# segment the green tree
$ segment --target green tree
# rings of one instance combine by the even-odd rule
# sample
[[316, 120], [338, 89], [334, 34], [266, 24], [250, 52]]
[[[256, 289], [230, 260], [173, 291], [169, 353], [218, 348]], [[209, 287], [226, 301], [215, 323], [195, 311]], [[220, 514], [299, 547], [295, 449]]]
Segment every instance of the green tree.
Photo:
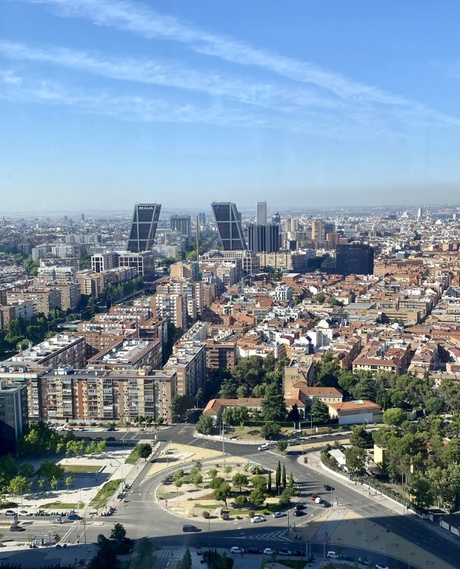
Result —
[[276, 470], [275, 475], [275, 484], [276, 492], [278, 495], [281, 485], [281, 464], [279, 460]]
[[239, 492], [241, 493], [242, 489], [243, 486], [247, 486], [248, 484], [248, 480], [247, 476], [241, 473], [235, 473], [232, 479], [232, 484], [237, 487], [239, 488]]
[[239, 425], [244, 426], [249, 420], [249, 412], [247, 407], [241, 406], [237, 406], [235, 407], [228, 407], [224, 409], [223, 415], [223, 419], [225, 424], [232, 425]]
[[356, 425], [351, 427], [352, 433], [350, 436], [350, 444], [356, 447], [363, 448], [372, 448], [373, 442], [372, 433], [368, 432], [364, 426], [360, 425]]
[[31, 489], [32, 483], [27, 481], [26, 477], [22, 476], [15, 476], [9, 483], [8, 487], [8, 491], [13, 494], [22, 496], [24, 493], [28, 493]]
[[188, 395], [174, 395], [171, 400], [171, 411], [174, 416], [182, 416], [190, 409], [194, 406], [194, 398]]
[[235, 506], [239, 508], [240, 508], [244, 507], [247, 503], [247, 497], [244, 495], [240, 495], [235, 498]]
[[346, 465], [349, 471], [353, 474], [361, 475], [365, 472], [366, 454], [364, 449], [356, 447], [348, 447], [344, 452], [346, 461]]
[[151, 444], [147, 443], [142, 443], [138, 444], [138, 453], [140, 458], [145, 458], [145, 463], [152, 453], [152, 448]]
[[202, 414], [199, 419], [196, 425], [196, 431], [201, 434], [207, 435], [211, 435], [212, 434], [214, 430], [214, 426], [212, 418], [208, 415], [206, 415]]
[[227, 506], [227, 499], [232, 496], [232, 491], [230, 485], [225, 482], [221, 484], [221, 485], [214, 489], [213, 494], [214, 499], [225, 502], [225, 506]]
[[222, 485], [226, 482], [224, 478], [219, 476], [216, 476], [211, 479], [209, 486], [211, 489], [215, 489]]
[[262, 426], [261, 430], [261, 434], [265, 440], [273, 440], [279, 437], [281, 433], [281, 426], [274, 422], [267, 422]]
[[270, 470], [268, 472], [267, 487], [267, 491], [270, 495], [272, 491], [272, 471]]
[[420, 509], [424, 509], [430, 507], [433, 503], [433, 498], [430, 481], [424, 475], [420, 474], [416, 474], [413, 478], [411, 484], [409, 488], [409, 494], [411, 497], [412, 502], [416, 508]]
[[327, 423], [329, 420], [329, 411], [327, 405], [323, 402], [317, 399], [315, 399], [311, 405], [310, 413], [314, 421], [318, 423]]
[[285, 490], [287, 485], [286, 470], [285, 465], [284, 463], [282, 467], [281, 486], [283, 490]]
[[122, 543], [124, 539], [126, 536], [126, 531], [124, 527], [121, 523], [116, 523], [111, 531], [110, 538], [118, 543]]
[[23, 464], [19, 465], [18, 470], [19, 475], [23, 476], [27, 478], [32, 478], [35, 474], [35, 469], [32, 464], [28, 463], [21, 463]]
[[383, 422], [388, 425], [393, 426], [400, 427], [403, 422], [407, 420], [407, 412], [400, 408], [391, 408], [386, 410], [383, 414]]
[[266, 494], [263, 488], [259, 487], [257, 487], [250, 493], [249, 497], [249, 501], [256, 506], [260, 506], [261, 505], [265, 502]]
[[262, 401], [262, 414], [265, 421], [269, 422], [284, 421], [287, 415], [284, 396], [281, 385], [273, 383], [267, 386], [264, 399]]
[[288, 445], [287, 441], [282, 440], [278, 440], [276, 444], [277, 449], [281, 452], [285, 452], [287, 449]]
[[67, 476], [65, 479], [65, 484], [67, 488], [67, 492], [69, 491], [69, 487], [70, 487], [73, 481], [73, 480], [72, 476]]

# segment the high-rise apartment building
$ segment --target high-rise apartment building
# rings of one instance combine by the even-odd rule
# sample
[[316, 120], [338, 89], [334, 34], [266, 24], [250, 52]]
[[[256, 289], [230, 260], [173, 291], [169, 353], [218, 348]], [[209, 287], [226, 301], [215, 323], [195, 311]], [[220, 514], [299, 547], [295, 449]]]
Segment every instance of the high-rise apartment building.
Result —
[[14, 453], [16, 449], [16, 442], [19, 437], [27, 433], [28, 426], [27, 390], [26, 385], [15, 386], [6, 384], [0, 381], [0, 455], [10, 453]]
[[266, 224], [267, 222], [267, 203], [265, 202], [257, 202], [256, 205], [256, 223], [259, 224]]
[[152, 250], [157, 226], [161, 208], [161, 204], [152, 203], [150, 204], [136, 204], [134, 210], [132, 223], [127, 250], [136, 253]]
[[237, 209], [236, 204], [229, 202], [213, 202], [211, 206], [221, 241], [224, 251], [246, 250], [247, 247], [242, 227], [241, 216]]
[[174, 215], [170, 217], [170, 228], [172, 231], [176, 231], [180, 233], [184, 237], [187, 242], [187, 246], [190, 243], [192, 226], [191, 223], [191, 219], [190, 215]]
[[374, 268], [374, 252], [373, 248], [366, 244], [338, 244], [336, 251], [336, 273], [346, 276], [352, 274], [370, 275], [373, 274]]
[[324, 220], [320, 219], [314, 219], [312, 222], [312, 240], [315, 241], [324, 241], [325, 237], [325, 224]]

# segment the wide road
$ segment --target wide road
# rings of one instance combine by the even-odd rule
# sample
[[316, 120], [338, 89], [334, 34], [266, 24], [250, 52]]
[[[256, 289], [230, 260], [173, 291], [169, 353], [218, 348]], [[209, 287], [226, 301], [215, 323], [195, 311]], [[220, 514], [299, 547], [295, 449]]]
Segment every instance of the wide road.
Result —
[[[114, 523], [119, 522], [123, 524], [129, 536], [135, 538], [149, 536], [159, 547], [192, 546], [199, 542], [203, 547], [231, 547], [235, 545], [260, 548], [271, 547], [277, 549], [285, 547], [291, 550], [306, 550], [308, 544], [290, 540], [286, 536], [288, 524], [302, 525], [324, 512], [320, 506], [313, 503], [308, 495], [314, 493], [321, 495], [325, 500], [347, 506], [372, 522], [414, 543], [456, 567], [460, 558], [460, 546], [453, 540], [448, 540], [426, 522], [412, 515], [395, 514], [393, 510], [373, 500], [347, 483], [338, 480], [316, 467], [299, 463], [296, 456], [288, 455], [284, 458], [267, 451], [257, 452], [257, 446], [240, 443], [230, 443], [225, 441], [225, 450], [228, 455], [244, 457], [259, 463], [268, 469], [275, 470], [279, 460], [284, 461], [287, 472], [292, 474], [296, 483], [301, 489], [300, 500], [307, 504], [307, 515], [299, 518], [290, 517], [270, 518], [262, 524], [251, 524], [248, 519], [231, 521], [227, 523], [208, 521], [198, 518], [190, 521], [171, 513], [156, 501], [156, 490], [166, 474], [173, 472], [178, 466], [173, 466], [151, 477], [145, 477], [151, 465], [147, 463], [132, 486], [124, 502], [120, 503], [114, 517], [101, 518], [85, 525], [81, 522], [67, 523], [61, 526], [50, 526], [49, 519], [35, 519], [30, 531], [34, 535], [46, 535], [57, 530], [60, 535], [65, 535], [65, 542], [72, 543], [96, 542], [99, 532], [108, 536]], [[222, 440], [195, 438], [193, 425], [176, 425], [156, 433], [160, 443], [156, 450], [157, 454], [169, 442], [192, 445], [222, 451]], [[350, 545], [342, 546], [343, 554], [361, 555], [367, 544], [355, 542], [356, 549]], [[324, 542], [311, 544], [312, 550], [317, 557], [322, 557], [326, 544], [326, 538]], [[183, 523], [192, 523], [201, 529], [201, 533], [182, 533]], [[382, 556], [366, 554], [375, 561], [386, 561], [383, 551]], [[407, 564], [391, 560], [391, 567], [406, 568]], [[327, 484], [335, 488], [329, 493], [323, 488]], [[9, 536], [10, 531], [2, 529], [7, 537], [19, 537], [19, 534]], [[120, 439], [122, 432], [109, 433]]]

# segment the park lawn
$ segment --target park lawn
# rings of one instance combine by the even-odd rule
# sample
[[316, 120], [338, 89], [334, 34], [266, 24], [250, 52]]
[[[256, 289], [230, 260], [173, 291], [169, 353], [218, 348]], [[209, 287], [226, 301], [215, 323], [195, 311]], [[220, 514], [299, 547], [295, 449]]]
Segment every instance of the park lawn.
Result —
[[65, 465], [61, 465], [62, 469], [67, 473], [72, 473], [76, 474], [85, 473], [98, 473], [101, 467], [97, 465], [84, 465], [68, 464]]
[[91, 506], [97, 509], [104, 507], [111, 498], [118, 488], [123, 479], [118, 479], [116, 480], [112, 480], [106, 483], [99, 491], [90, 503], [90, 507]]
[[184, 495], [184, 492], [165, 492], [167, 493], [160, 494], [158, 495], [158, 499], [161, 500], [167, 500], [179, 497], [180, 496]]
[[84, 503], [82, 502], [76, 503], [74, 502], [70, 503], [56, 502], [53, 502], [49, 503], [43, 504], [39, 507], [43, 509], [63, 510], [76, 509], [80, 509], [84, 507]]

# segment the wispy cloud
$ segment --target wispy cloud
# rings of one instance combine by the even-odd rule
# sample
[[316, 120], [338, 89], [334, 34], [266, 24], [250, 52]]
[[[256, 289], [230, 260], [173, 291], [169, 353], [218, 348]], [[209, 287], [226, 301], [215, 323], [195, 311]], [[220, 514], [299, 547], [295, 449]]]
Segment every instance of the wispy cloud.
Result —
[[273, 83], [250, 81], [212, 71], [205, 72], [193, 70], [176, 61], [168, 61], [149, 58], [113, 58], [105, 55], [52, 46], [36, 47], [16, 42], [0, 41], [0, 54], [10, 59], [51, 64], [94, 74], [108, 78], [187, 90], [226, 97], [240, 103], [274, 109], [281, 112], [287, 112], [293, 108], [312, 106], [330, 108], [337, 108], [338, 102], [330, 97], [317, 95], [307, 88], [295, 88], [287, 89]]
[[431, 109], [422, 104], [384, 90], [378, 87], [361, 83], [331, 70], [323, 69], [311, 62], [296, 60], [268, 50], [260, 49], [231, 37], [207, 31], [171, 16], [162, 14], [144, 5], [126, 0], [22, 0], [22, 1], [49, 5], [58, 15], [75, 18], [84, 18], [96, 25], [109, 27], [133, 33], [146, 38], [169, 40], [186, 44], [188, 48], [198, 53], [241, 65], [258, 67], [295, 82], [313, 86], [344, 101], [358, 105], [365, 102], [394, 109], [407, 109], [408, 113], [403, 113], [408, 120], [419, 114], [422, 121], [439, 126], [460, 126], [459, 119]]
[[[352, 129], [350, 124], [338, 119], [335, 115], [323, 112], [306, 111], [300, 116], [295, 114], [283, 115], [279, 113], [267, 112], [262, 108], [256, 112], [243, 106], [231, 108], [220, 108], [187, 103], [181, 104], [164, 98], [141, 95], [121, 95], [118, 89], [116, 93], [107, 90], [81, 89], [66, 86], [56, 80], [36, 79], [21, 75], [13, 68], [0, 68], [0, 100], [16, 103], [20, 102], [61, 106], [83, 113], [100, 115], [128, 121], [147, 123], [196, 123], [217, 126], [250, 128], [255, 126], [264, 128], [288, 130], [349, 139], [351, 130], [355, 136], [360, 129]], [[358, 136], [366, 136], [367, 128], [360, 132]]]

